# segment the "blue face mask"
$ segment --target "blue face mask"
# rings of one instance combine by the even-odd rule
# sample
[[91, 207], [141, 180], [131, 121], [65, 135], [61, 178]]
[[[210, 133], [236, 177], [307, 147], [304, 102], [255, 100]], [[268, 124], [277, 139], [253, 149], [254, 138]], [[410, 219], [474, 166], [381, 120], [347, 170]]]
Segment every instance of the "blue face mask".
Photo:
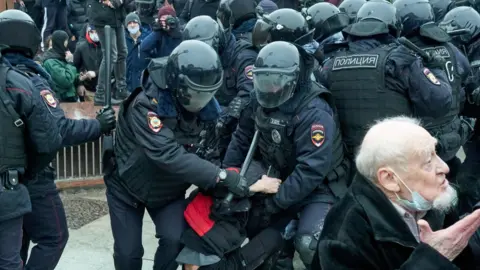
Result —
[[400, 198], [398, 194], [396, 192], [395, 194], [397, 198], [397, 202], [402, 206], [407, 209], [411, 211], [418, 212], [425, 212], [433, 208], [433, 203], [427, 200], [421, 195], [417, 192], [415, 191], [412, 192], [411, 190], [399, 176], [394, 171], [394, 173], [400, 182], [408, 189], [411, 194], [412, 198], [412, 201]]

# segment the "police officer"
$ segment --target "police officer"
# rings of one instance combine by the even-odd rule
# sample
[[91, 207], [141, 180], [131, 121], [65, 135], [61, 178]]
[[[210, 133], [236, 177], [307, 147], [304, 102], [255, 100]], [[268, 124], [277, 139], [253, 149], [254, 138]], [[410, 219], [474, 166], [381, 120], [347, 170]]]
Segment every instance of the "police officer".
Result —
[[451, 0], [429, 0], [430, 5], [432, 6], [435, 20], [436, 23], [442, 21], [447, 12], [451, 10], [456, 7], [456, 2]]
[[315, 58], [321, 58], [317, 55], [320, 51], [318, 42], [313, 39], [315, 29], [310, 29], [307, 21], [301, 13], [292, 9], [284, 8], [275, 11], [267, 15], [264, 15], [261, 19], [257, 20], [252, 36], [252, 42], [255, 47], [260, 48], [273, 41], [285, 41], [294, 44], [300, 48], [304, 64], [305, 73], [310, 75], [313, 70], [315, 65]]
[[219, 104], [213, 97], [223, 84], [223, 70], [220, 59], [214, 49], [201, 41], [189, 40], [183, 42], [173, 50], [170, 56], [153, 60], [142, 77], [142, 88], [137, 88], [120, 107], [114, 149], [115, 157], [112, 161], [112, 166], [105, 176], [114, 243], [114, 257], [115, 269], [141, 270], [143, 251], [141, 235], [143, 215], [146, 209], [154, 222], [159, 243], [154, 261], [154, 269], [177, 270], [175, 258], [181, 249], [180, 238], [186, 225], [183, 215], [185, 204], [185, 193], [191, 184], [207, 190], [219, 184], [226, 187], [236, 195], [244, 196], [250, 193], [246, 181], [235, 172], [224, 170], [192, 153], [198, 140], [199, 134], [209, 122], [216, 121], [220, 112]]
[[[315, 29], [314, 38], [319, 44], [318, 52], [315, 54], [320, 66], [327, 59], [336, 51], [345, 47], [344, 38], [343, 34], [341, 32], [342, 29], [349, 25], [349, 18], [347, 14], [341, 11], [331, 3], [324, 2], [322, 3], [318, 3], [307, 9], [305, 15], [311, 29]], [[314, 73], [315, 77], [319, 76], [319, 68], [315, 68]]]
[[310, 80], [310, 73], [304, 67], [304, 59], [296, 45], [281, 41], [274, 41], [263, 48], [259, 53], [253, 69], [255, 90], [255, 95], [250, 106], [243, 113], [237, 130], [232, 137], [223, 165], [230, 167], [239, 167], [243, 161], [248, 149], [248, 143], [252, 138], [256, 128], [259, 132], [258, 158], [269, 170], [269, 175], [284, 181], [275, 195], [266, 197], [264, 201], [267, 215], [291, 213], [299, 214], [298, 228], [294, 240], [295, 248], [309, 270], [325, 216], [333, 203], [346, 192], [350, 163], [344, 156], [341, 135], [330, 93], [322, 86]]
[[[41, 38], [34, 22], [26, 13], [18, 10], [8, 10], [0, 14], [0, 43], [10, 46], [2, 52], [9, 63], [29, 77], [35, 89], [34, 94], [39, 96], [43, 102], [42, 106], [48, 111], [50, 116], [56, 120], [62, 139], [63, 146], [70, 146], [80, 144], [98, 139], [103, 132], [109, 131], [115, 127], [115, 114], [112, 109], [108, 109], [99, 114], [96, 119], [73, 120], [65, 118], [64, 113], [49, 86], [50, 77], [44, 69], [32, 60], [40, 44]], [[23, 227], [25, 232], [22, 250], [22, 261], [27, 262], [28, 249], [30, 240], [38, 244], [31, 250], [30, 259], [26, 265], [26, 269], [54, 269], [59, 260], [68, 239], [68, 229], [63, 205], [56, 188], [54, 168], [47, 164], [56, 156], [56, 150], [48, 155], [32, 154], [29, 159], [30, 164], [35, 164], [36, 169], [30, 168], [23, 177], [23, 181], [29, 191], [32, 205], [32, 212], [25, 215]], [[13, 39], [11, 36], [16, 29], [24, 29], [23, 35]]]
[[353, 23], [355, 21], [357, 14], [359, 10], [367, 1], [365, 0], [345, 0], [338, 6], [339, 10], [345, 13], [349, 16], [350, 20], [350, 23]]
[[217, 12], [217, 21], [224, 26], [225, 29], [230, 28], [232, 32], [237, 40], [242, 39], [250, 43], [251, 43], [251, 33], [255, 24], [257, 18], [256, 9], [256, 4], [254, 0], [222, 0], [219, 5]]
[[252, 72], [253, 65], [257, 55], [257, 51], [251, 44], [244, 40], [237, 40], [232, 33], [232, 29], [234, 20], [230, 13], [226, 13], [229, 9], [228, 2], [222, 1], [219, 8], [217, 16], [226, 20], [222, 23], [217, 23], [208, 16], [198, 16], [189, 21], [185, 27], [183, 34], [183, 40], [189, 40], [194, 39], [203, 41], [212, 46], [217, 51], [220, 56], [224, 72], [223, 84], [215, 96], [223, 110], [222, 115], [216, 126], [216, 135], [219, 141], [218, 142], [219, 159], [223, 159], [224, 155], [232, 134], [236, 127], [240, 113], [250, 101], [250, 93], [253, 89]]
[[347, 146], [349, 156], [353, 159], [356, 149], [360, 144], [369, 125], [377, 119], [390, 116], [405, 115], [414, 115], [418, 117], [440, 117], [449, 112], [452, 103], [451, 88], [443, 68], [443, 59], [437, 56], [430, 62], [424, 64], [415, 54], [396, 43], [396, 39], [399, 35], [401, 30], [401, 24], [394, 6], [387, 1], [379, 0], [366, 2], [359, 10], [356, 23], [349, 25], [342, 31], [348, 35], [348, 50], [338, 52], [329, 60], [325, 64], [322, 71], [321, 81], [332, 93], [335, 98], [345, 142]]
[[452, 100], [451, 107], [448, 113], [441, 117], [429, 117], [423, 118], [425, 128], [438, 139], [437, 149], [437, 153], [450, 167], [449, 179], [453, 180], [455, 177], [461, 162], [456, 154], [460, 148], [469, 138], [472, 132], [473, 126], [470, 124], [471, 120], [460, 117], [461, 105], [464, 103], [465, 95], [462, 85], [469, 73], [470, 69], [468, 59], [453, 44], [449, 43], [450, 37], [447, 32], [438, 27], [434, 22], [434, 12], [428, 0], [396, 0], [393, 4], [403, 24], [403, 28], [401, 35], [406, 37], [417, 46], [430, 54], [437, 53], [445, 59], [445, 63], [443, 67], [452, 89]]
[[[0, 100], [0, 111], [2, 124], [0, 150], [1, 154], [0, 165], [0, 220], [0, 270], [19, 270], [24, 268], [19, 254], [21, 248], [23, 215], [31, 211], [31, 206], [27, 188], [22, 184], [24, 172], [30, 171], [28, 159], [31, 155], [56, 153], [62, 146], [62, 136], [55, 121], [40, 95], [36, 91], [29, 78], [4, 62], [0, 66]], [[20, 33], [28, 33], [29, 26], [20, 24], [14, 29]], [[37, 30], [36, 36], [25, 36], [25, 38], [40, 39], [40, 35]], [[2, 26], [1, 36], [6, 33]]]
[[[480, 36], [480, 15], [473, 7], [456, 7], [447, 13], [444, 18], [438, 25], [447, 31], [464, 30], [468, 30], [466, 34], [452, 36], [452, 42], [454, 43], [465, 52], [470, 62], [471, 71], [465, 83], [466, 101], [462, 113], [463, 115], [475, 118], [479, 118], [480, 94], [480, 42], [478, 41]], [[474, 134], [470, 141], [465, 144], [463, 148], [466, 154], [466, 158], [460, 168], [456, 181], [459, 193], [459, 202], [458, 207], [461, 214], [470, 212], [474, 204], [480, 201], [480, 184], [478, 181], [480, 174], [479, 168], [480, 162], [480, 137], [480, 126], [478, 120], [475, 125]]]

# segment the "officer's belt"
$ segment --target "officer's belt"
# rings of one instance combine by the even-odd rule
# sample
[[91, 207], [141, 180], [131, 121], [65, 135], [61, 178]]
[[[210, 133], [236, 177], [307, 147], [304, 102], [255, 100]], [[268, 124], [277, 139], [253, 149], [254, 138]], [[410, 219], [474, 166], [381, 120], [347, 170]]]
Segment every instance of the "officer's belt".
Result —
[[20, 180], [20, 174], [18, 170], [8, 170], [0, 174], [0, 188], [3, 189], [11, 190], [12, 189], [19, 184]]
[[326, 178], [329, 187], [336, 197], [342, 198], [346, 193], [347, 187], [347, 179], [350, 174], [351, 164], [348, 158], [344, 157], [342, 161], [337, 167], [330, 171]]
[[460, 122], [457, 115], [454, 119], [451, 119], [443, 123], [439, 123], [439, 124], [436, 123], [429, 127], [428, 123], [425, 127], [432, 135], [437, 136], [445, 133], [456, 132], [460, 129], [460, 125], [461, 121]]

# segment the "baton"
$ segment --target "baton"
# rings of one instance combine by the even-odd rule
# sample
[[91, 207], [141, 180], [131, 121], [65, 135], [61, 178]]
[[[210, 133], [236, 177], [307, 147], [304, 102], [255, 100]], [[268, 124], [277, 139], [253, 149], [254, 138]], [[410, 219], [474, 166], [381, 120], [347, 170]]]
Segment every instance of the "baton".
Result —
[[[111, 108], [111, 48], [111, 28], [108, 24], [104, 27], [105, 43], [101, 45], [104, 46], [104, 52], [105, 70], [105, 90], [104, 97], [105, 97], [103, 110]], [[102, 154], [102, 159], [103, 171], [105, 172], [112, 156], [113, 148], [113, 139], [111, 131], [108, 132], [103, 135]]]
[[105, 40], [105, 44], [102, 44], [106, 47], [104, 49], [105, 53], [104, 57], [105, 61], [105, 94], [105, 104], [104, 108], [110, 108], [111, 106], [111, 48], [111, 27], [107, 24], [104, 29]]
[[414, 52], [427, 61], [430, 61], [431, 57], [428, 53], [424, 51], [409, 40], [407, 38], [403, 37], [402, 37], [397, 40], [401, 43], [401, 44]]
[[453, 30], [447, 31], [447, 34], [451, 36], [455, 36], [459, 35], [470, 34], [470, 30], [468, 29], [456, 29], [458, 30]]
[[[248, 152], [240, 172], [240, 177], [241, 177], [245, 176], [246, 172], [248, 169], [250, 164], [253, 159], [254, 154], [258, 144], [259, 132], [260, 131], [256, 130], [254, 135]], [[228, 205], [231, 201], [233, 198], [234, 194], [230, 191], [224, 199], [223, 202], [224, 205]]]

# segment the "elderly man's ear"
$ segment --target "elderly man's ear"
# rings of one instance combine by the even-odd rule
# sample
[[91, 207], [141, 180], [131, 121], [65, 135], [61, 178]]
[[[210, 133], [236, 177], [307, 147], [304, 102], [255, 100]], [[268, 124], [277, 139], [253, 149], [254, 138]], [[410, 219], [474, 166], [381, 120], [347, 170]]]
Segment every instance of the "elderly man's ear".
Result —
[[391, 192], [397, 193], [401, 191], [399, 181], [395, 178], [395, 174], [388, 168], [381, 167], [377, 172], [377, 178], [378, 184], [382, 186], [385, 189]]

